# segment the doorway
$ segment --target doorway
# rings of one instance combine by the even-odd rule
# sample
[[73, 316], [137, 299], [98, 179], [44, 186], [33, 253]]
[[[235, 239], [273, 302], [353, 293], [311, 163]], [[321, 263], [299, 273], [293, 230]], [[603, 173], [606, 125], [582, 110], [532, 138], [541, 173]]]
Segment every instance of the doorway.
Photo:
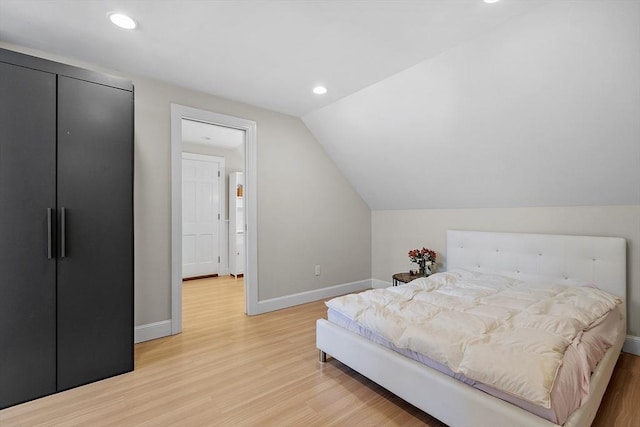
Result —
[[[257, 314], [257, 246], [256, 147], [256, 123], [249, 120], [206, 111], [180, 105], [171, 104], [171, 167], [172, 171], [171, 194], [171, 322], [172, 335], [182, 331], [182, 264], [183, 252], [182, 217], [183, 213], [182, 200], [182, 154], [184, 146], [182, 137], [184, 121], [190, 121], [213, 125], [232, 130], [239, 130], [243, 132], [244, 156], [244, 211], [245, 251], [244, 255], [245, 267], [244, 277], [245, 297], [245, 312], [250, 315]], [[225, 253], [223, 249], [220, 256]]]

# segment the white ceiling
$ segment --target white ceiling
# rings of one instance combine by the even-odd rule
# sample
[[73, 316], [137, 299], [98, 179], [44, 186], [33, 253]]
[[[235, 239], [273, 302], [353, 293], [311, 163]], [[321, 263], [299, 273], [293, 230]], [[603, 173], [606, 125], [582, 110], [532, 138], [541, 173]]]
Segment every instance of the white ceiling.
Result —
[[[486, 4], [479, 0], [396, 0], [392, 1], [274, 0], [270, 1], [156, 0], [0, 0], [0, 40], [72, 58], [130, 74], [151, 77], [185, 87], [293, 115], [300, 116], [342, 98], [500, 25], [510, 19], [534, 8], [548, 0], [505, 0], [496, 4]], [[132, 32], [113, 27], [105, 15], [111, 11], [127, 12], [138, 22], [139, 28]], [[323, 96], [313, 95], [310, 89], [317, 84], [327, 85], [329, 92]]]

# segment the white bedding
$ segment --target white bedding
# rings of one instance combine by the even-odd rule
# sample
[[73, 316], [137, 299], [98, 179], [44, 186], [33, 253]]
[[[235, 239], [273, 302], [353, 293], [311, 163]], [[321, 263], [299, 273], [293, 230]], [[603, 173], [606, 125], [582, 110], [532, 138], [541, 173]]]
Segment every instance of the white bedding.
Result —
[[[597, 344], [594, 350], [588, 350], [582, 339], [584, 332], [601, 322], [609, 311], [621, 303], [619, 299], [597, 289], [545, 283], [524, 283], [515, 279], [492, 275], [482, 275], [461, 270], [431, 276], [400, 287], [375, 290], [336, 298], [326, 303], [329, 307], [384, 338], [398, 348], [417, 352], [447, 367], [451, 372], [482, 383], [508, 396], [512, 396], [543, 408], [550, 408], [553, 387], [568, 348], [571, 354], [578, 354], [577, 363], [585, 364], [587, 382], [598, 358], [614, 340], [615, 336], [590, 337], [588, 341]], [[577, 388], [585, 388], [581, 382]]]

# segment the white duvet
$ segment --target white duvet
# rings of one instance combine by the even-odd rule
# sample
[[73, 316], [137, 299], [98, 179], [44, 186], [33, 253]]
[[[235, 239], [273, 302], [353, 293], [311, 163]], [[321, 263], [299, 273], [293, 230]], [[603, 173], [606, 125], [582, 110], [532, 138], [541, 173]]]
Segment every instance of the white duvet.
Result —
[[500, 276], [479, 274], [458, 270], [415, 280], [405, 285], [338, 297], [327, 302], [328, 307], [339, 312], [385, 338], [399, 348], [404, 348], [417, 352], [446, 365], [453, 371], [538, 405], [549, 408], [551, 391], [566, 349], [582, 332], [595, 324], [621, 301], [616, 297], [595, 288], [543, 283], [527, 283]]

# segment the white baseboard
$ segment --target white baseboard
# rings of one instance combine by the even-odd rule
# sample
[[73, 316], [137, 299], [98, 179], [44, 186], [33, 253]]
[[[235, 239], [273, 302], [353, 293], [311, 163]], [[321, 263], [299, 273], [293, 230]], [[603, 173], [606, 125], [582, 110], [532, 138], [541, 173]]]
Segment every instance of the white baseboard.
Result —
[[338, 285], [320, 289], [270, 299], [261, 301], [258, 301], [258, 314], [264, 313], [324, 299], [359, 291], [370, 289], [372, 288], [372, 279], [365, 280]]
[[640, 337], [629, 335], [628, 334], [624, 345], [622, 350], [625, 352], [640, 356]]
[[172, 329], [171, 320], [166, 320], [143, 325], [137, 326], [134, 329], [134, 343], [138, 343], [163, 337], [170, 336], [172, 333]]
[[382, 288], [386, 288], [392, 286], [392, 283], [390, 282], [385, 281], [377, 279], [371, 279], [372, 285], [371, 287], [375, 289]]
[[[330, 287], [271, 299], [258, 302], [258, 313], [264, 313], [294, 306], [326, 298], [331, 298], [337, 296], [372, 288], [372, 280], [371, 279], [360, 281]], [[138, 343], [172, 335], [172, 327], [171, 320], [166, 320], [138, 326], [134, 327], [134, 342]], [[378, 282], [385, 283], [383, 281]]]

